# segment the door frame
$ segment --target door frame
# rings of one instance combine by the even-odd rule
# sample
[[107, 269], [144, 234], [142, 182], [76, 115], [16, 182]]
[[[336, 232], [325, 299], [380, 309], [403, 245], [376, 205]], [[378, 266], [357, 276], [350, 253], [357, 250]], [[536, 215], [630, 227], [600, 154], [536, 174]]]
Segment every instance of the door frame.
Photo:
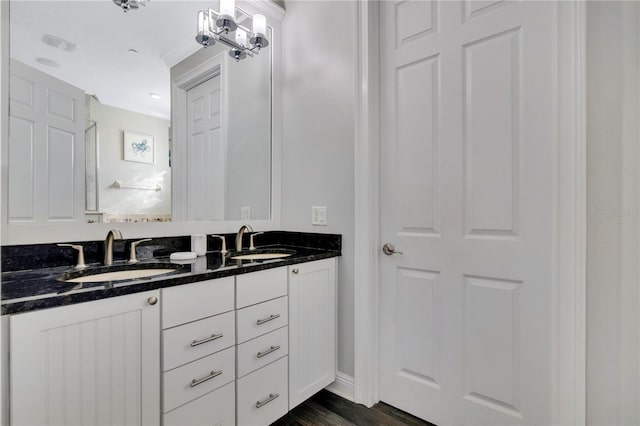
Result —
[[[586, 420], [586, 77], [586, 3], [582, 0], [569, 2], [557, 2], [556, 54], [555, 125], [556, 140], [554, 186], [554, 246], [552, 318], [552, 363], [554, 372], [551, 392], [553, 424], [584, 425]], [[356, 110], [354, 150], [355, 156], [355, 197], [354, 201], [355, 229], [355, 248], [354, 313], [355, 331], [354, 354], [354, 387], [355, 401], [370, 407], [379, 401], [379, 371], [380, 229], [380, 90], [378, 21], [379, 23], [379, 1], [357, 0], [355, 28], [356, 48], [355, 62], [356, 70], [355, 88]]]

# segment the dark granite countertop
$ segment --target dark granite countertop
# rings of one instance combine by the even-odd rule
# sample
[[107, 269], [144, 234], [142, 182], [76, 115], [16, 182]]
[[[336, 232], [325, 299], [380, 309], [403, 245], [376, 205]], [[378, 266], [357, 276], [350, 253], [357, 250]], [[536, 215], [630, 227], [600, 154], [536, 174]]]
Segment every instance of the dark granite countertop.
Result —
[[[284, 266], [340, 256], [340, 251], [283, 245], [260, 247], [260, 249], [283, 249], [294, 250], [295, 254], [285, 258], [266, 260], [230, 260], [230, 253], [223, 257], [219, 251], [208, 252], [206, 256], [199, 257], [194, 263], [175, 265], [176, 270], [167, 274], [151, 277], [109, 282], [91, 283], [72, 283], [59, 281], [58, 277], [63, 274], [69, 275], [76, 272], [72, 267], [54, 267], [6, 272], [1, 274], [2, 290], [1, 315], [5, 315], [79, 303], [174, 286], [247, 273]], [[124, 261], [113, 262], [115, 269], [134, 269], [141, 266], [162, 263], [170, 263], [169, 256], [145, 260], [133, 265], [128, 264]], [[99, 268], [100, 264], [91, 264], [88, 268]]]

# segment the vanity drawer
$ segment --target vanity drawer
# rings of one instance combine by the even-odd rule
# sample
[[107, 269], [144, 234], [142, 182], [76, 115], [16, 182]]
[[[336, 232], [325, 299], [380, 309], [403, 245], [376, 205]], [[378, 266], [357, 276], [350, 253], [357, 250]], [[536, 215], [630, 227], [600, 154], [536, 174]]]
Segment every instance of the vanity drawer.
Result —
[[283, 267], [246, 274], [236, 276], [236, 307], [241, 308], [259, 303], [268, 300], [277, 298], [287, 294], [287, 268]]
[[219, 426], [234, 425], [236, 421], [235, 416], [235, 381], [226, 385], [172, 411], [163, 416], [163, 426], [182, 426], [186, 425], [195, 426]]
[[288, 298], [286, 296], [238, 310], [237, 313], [237, 335], [238, 343], [245, 342], [254, 338], [272, 331], [288, 324]]
[[235, 317], [234, 312], [228, 312], [223, 314], [200, 320], [166, 330], [163, 330], [163, 370], [166, 371], [235, 345]]
[[279, 329], [242, 344], [238, 345], [237, 364], [237, 377], [242, 377], [288, 354], [288, 327], [285, 326]]
[[228, 277], [167, 288], [162, 290], [162, 325], [164, 329], [230, 311], [234, 309], [234, 277]]
[[237, 425], [269, 425], [287, 413], [288, 405], [288, 391], [287, 356], [237, 381], [238, 392], [237, 405]]
[[216, 389], [234, 380], [235, 366], [235, 346], [225, 350], [164, 373], [163, 390], [163, 412], [167, 412], [177, 407]]

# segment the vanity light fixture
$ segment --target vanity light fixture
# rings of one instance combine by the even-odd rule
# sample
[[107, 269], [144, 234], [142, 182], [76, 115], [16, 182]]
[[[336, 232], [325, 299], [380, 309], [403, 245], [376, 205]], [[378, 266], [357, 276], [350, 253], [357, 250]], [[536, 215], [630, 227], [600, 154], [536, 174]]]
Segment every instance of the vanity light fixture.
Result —
[[[195, 38], [197, 42], [205, 47], [212, 45], [217, 41], [221, 42], [231, 48], [228, 54], [237, 61], [258, 53], [260, 49], [267, 47], [269, 43], [266, 37], [266, 19], [263, 15], [257, 14], [253, 16], [253, 27], [252, 31], [242, 26], [238, 25], [235, 19], [235, 0], [220, 0], [220, 11], [217, 12], [212, 9], [198, 11], [198, 17], [197, 34]], [[248, 33], [250, 36], [249, 40], [247, 40]]]
[[140, 7], [146, 6], [146, 2], [150, 0], [113, 0], [114, 3], [122, 9], [125, 13], [129, 11], [131, 9], [137, 9]]

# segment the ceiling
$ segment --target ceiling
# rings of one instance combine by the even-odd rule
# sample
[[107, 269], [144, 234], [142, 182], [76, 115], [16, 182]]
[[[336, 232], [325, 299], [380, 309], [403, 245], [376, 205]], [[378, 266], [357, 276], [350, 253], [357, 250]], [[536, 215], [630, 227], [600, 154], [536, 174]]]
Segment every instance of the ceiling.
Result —
[[[110, 0], [59, 1], [51, 0], [46, 1], [12, 0], [10, 10], [10, 57], [20, 61], [82, 89], [88, 94], [95, 95], [103, 104], [158, 117], [170, 119], [170, 67], [202, 47], [195, 42], [197, 11], [210, 7], [218, 9], [218, 1], [152, 0], [145, 7], [125, 13]], [[73, 52], [47, 45], [42, 41], [45, 35], [54, 36], [77, 45], [77, 49]], [[159, 99], [152, 99], [151, 93], [159, 95]], [[54, 66], [42, 64], [55, 61]], [[130, 53], [128, 49], [134, 49], [138, 54]]]

